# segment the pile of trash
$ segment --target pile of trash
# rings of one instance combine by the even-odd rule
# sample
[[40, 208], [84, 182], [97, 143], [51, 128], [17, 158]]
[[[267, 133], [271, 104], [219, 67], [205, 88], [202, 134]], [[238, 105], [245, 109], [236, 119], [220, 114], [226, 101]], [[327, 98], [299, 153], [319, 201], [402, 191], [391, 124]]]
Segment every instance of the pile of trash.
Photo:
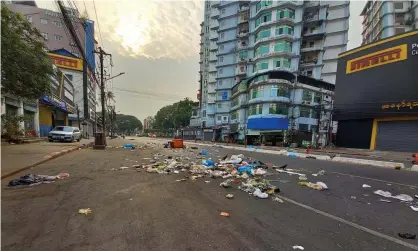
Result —
[[33, 186], [42, 184], [46, 184], [55, 182], [56, 180], [60, 180], [69, 178], [71, 176], [67, 173], [60, 173], [60, 174], [53, 176], [45, 175], [27, 174], [16, 179], [11, 180], [8, 185], [9, 186]]

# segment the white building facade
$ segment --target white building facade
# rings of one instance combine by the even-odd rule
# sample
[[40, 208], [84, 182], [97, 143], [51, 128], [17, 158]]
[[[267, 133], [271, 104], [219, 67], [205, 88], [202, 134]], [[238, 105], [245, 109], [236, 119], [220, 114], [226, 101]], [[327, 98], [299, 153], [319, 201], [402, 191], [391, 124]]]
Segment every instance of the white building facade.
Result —
[[[337, 67], [338, 54], [345, 51], [348, 40], [349, 1], [205, 1], [205, 23], [209, 14], [209, 42], [209, 65], [207, 87], [202, 88], [202, 100], [199, 119], [205, 122], [203, 128], [214, 130], [213, 136], [217, 140], [235, 139], [242, 140], [247, 136], [261, 136], [265, 134], [285, 134], [282, 132], [293, 130], [307, 132], [314, 138], [314, 133], [319, 134], [330, 123], [329, 113]], [[288, 125], [285, 130], [284, 125], [279, 128], [271, 128], [253, 127], [255, 123], [267, 124], [278, 122], [270, 118], [282, 118], [281, 124], [288, 120]], [[204, 42], [202, 47], [205, 51], [208, 46]], [[323, 126], [320, 121], [318, 129], [318, 121], [326, 120]], [[263, 138], [275, 138], [268, 136]]]

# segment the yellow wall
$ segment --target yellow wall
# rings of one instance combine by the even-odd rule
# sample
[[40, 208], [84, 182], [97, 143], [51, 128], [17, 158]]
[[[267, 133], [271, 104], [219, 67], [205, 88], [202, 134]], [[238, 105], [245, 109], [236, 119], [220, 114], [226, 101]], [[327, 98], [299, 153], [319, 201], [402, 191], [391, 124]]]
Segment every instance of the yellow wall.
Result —
[[47, 125], [52, 126], [52, 115], [51, 117], [52, 110], [50, 106], [42, 105], [44, 104], [39, 104], [39, 123], [43, 125]]
[[64, 114], [64, 119], [66, 127], [67, 126], [69, 125], [68, 116], [68, 114]]
[[378, 123], [381, 121], [405, 121], [414, 120], [418, 120], [418, 116], [409, 116], [407, 117], [390, 117], [384, 118], [374, 119], [372, 128], [372, 132], [370, 146], [370, 150], [375, 150], [376, 146], [377, 133]]

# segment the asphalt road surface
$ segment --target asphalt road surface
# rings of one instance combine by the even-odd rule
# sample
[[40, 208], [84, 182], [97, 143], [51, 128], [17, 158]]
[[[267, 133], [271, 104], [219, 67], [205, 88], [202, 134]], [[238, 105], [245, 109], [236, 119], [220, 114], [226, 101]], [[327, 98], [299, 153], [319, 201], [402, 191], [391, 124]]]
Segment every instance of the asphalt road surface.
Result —
[[[372, 193], [379, 189], [390, 192], [395, 195], [404, 193], [414, 197], [414, 204], [418, 206], [418, 173], [373, 167], [359, 166], [309, 159], [298, 159], [255, 152], [241, 152], [246, 156], [277, 165], [288, 164], [288, 168], [307, 174], [310, 181], [322, 181], [328, 185], [329, 190], [318, 191], [297, 185], [298, 177], [294, 175], [282, 174], [270, 169], [266, 178], [281, 189], [280, 195], [284, 203], [255, 198], [233, 187], [228, 189], [218, 186], [222, 179], [201, 178], [196, 181], [175, 182], [186, 173], [167, 175], [139, 172], [133, 168], [118, 170], [110, 169], [148, 162], [144, 159], [157, 152], [173, 156], [188, 155], [193, 159], [198, 151], [159, 149], [134, 149], [111, 148], [104, 150], [83, 149], [51, 161], [27, 171], [32, 173], [53, 175], [62, 172], [71, 173], [68, 179], [32, 187], [16, 188], [7, 187], [8, 181], [23, 174], [4, 180], [2, 186], [2, 250], [213, 250], [229, 251], [234, 250], [294, 250], [292, 246], [302, 246], [306, 250], [346, 251], [381, 250], [418, 250], [418, 240], [409, 240], [398, 237], [398, 233], [418, 234], [418, 212], [413, 211], [407, 204], [391, 198], [391, 203], [381, 202], [382, 197]], [[240, 152], [210, 146], [198, 147], [209, 151], [212, 158]], [[141, 144], [151, 139], [141, 139], [131, 140], [109, 140], [109, 145], [120, 146], [126, 143]], [[87, 216], [76, 213], [82, 208], [91, 208], [93, 213]], [[324, 170], [326, 175], [314, 177], [309, 174]], [[235, 194], [234, 199], [229, 200], [224, 197], [229, 193]], [[223, 217], [218, 214], [223, 211], [230, 213], [230, 217]], [[362, 188], [365, 183], [371, 188]]]

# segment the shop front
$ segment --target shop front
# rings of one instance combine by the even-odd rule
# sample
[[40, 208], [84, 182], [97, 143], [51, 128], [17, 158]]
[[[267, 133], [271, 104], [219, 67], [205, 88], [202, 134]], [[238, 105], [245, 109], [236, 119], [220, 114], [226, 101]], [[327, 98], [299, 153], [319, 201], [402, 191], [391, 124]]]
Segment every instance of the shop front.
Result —
[[42, 96], [39, 101], [39, 112], [40, 134], [41, 137], [46, 137], [51, 130], [56, 126], [69, 126], [68, 118], [68, 114], [75, 112], [73, 107], [69, 105], [65, 102], [57, 97], [52, 95], [53, 96]]
[[250, 118], [248, 121], [247, 144], [252, 145], [260, 145], [279, 146], [283, 146], [285, 139], [285, 133], [288, 129], [289, 125], [289, 119], [286, 117], [258, 117], [254, 118]]

